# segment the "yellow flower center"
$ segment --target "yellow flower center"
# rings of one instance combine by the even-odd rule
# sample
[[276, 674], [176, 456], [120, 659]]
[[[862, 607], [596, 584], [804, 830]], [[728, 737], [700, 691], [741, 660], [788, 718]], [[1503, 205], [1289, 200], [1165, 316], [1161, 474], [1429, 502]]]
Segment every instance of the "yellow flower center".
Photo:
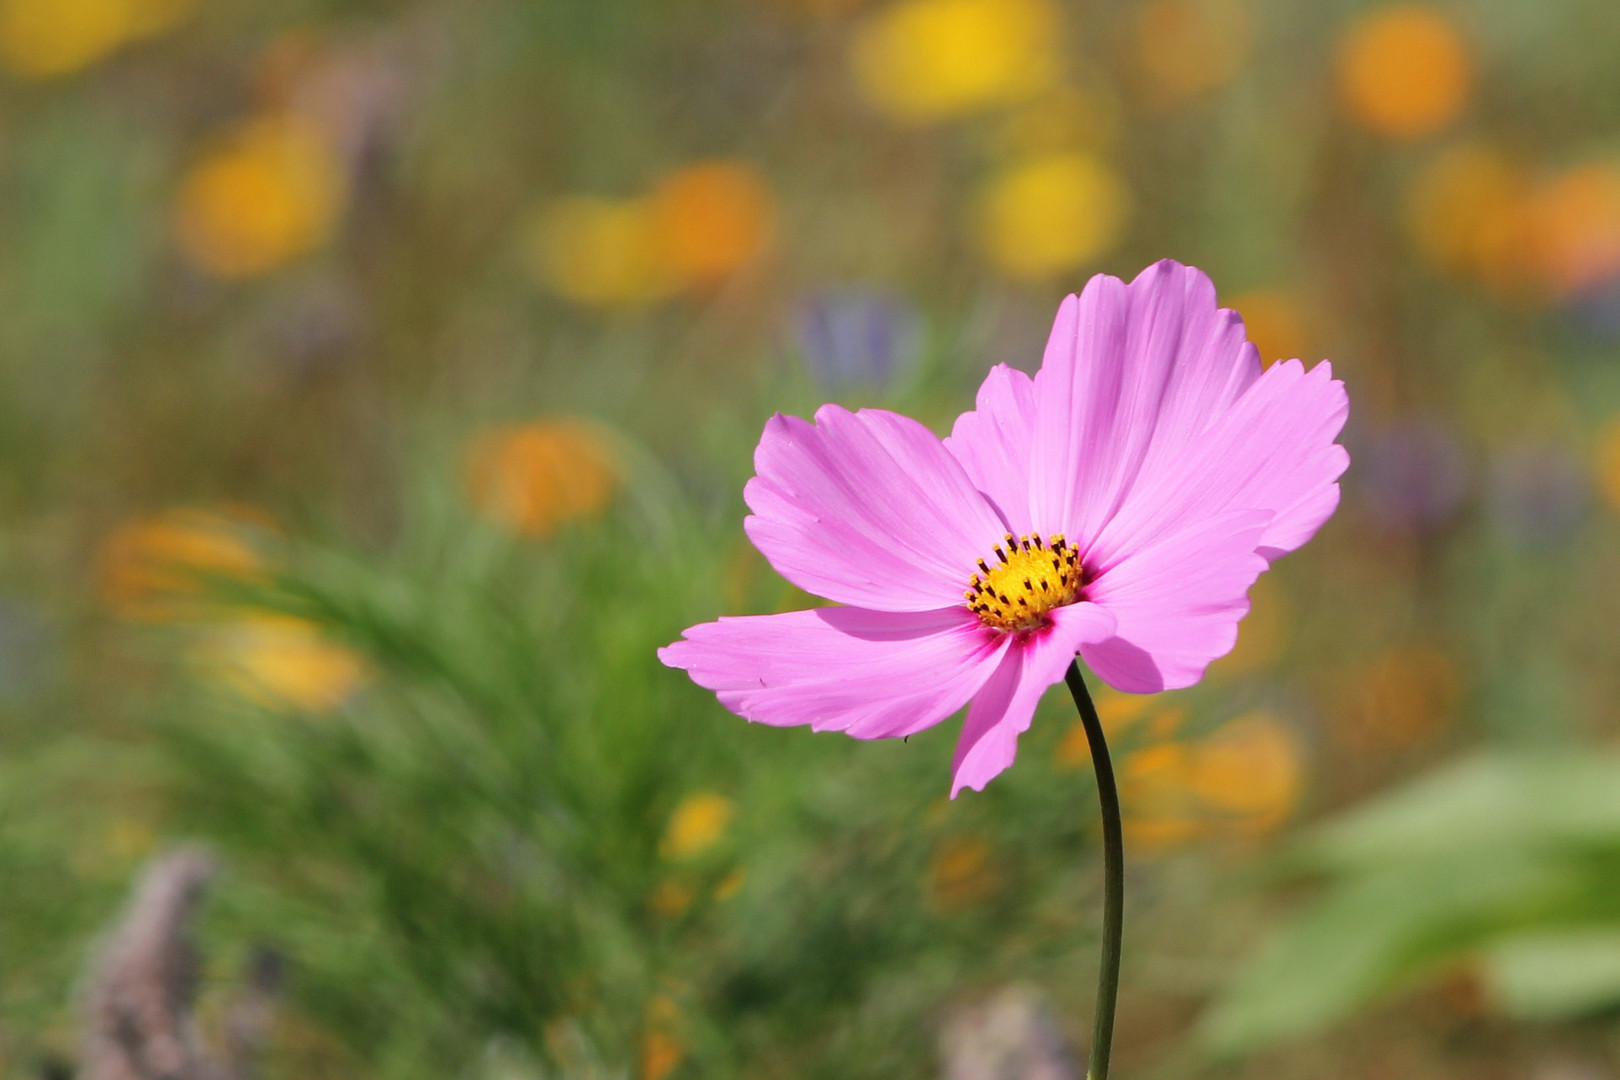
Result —
[[991, 557], [978, 560], [979, 573], [972, 574], [965, 597], [971, 610], [988, 626], [1005, 631], [1027, 631], [1041, 626], [1050, 610], [1075, 602], [1085, 581], [1077, 553], [1059, 533], [1044, 540], [1040, 535], [1016, 537], [1008, 533]]

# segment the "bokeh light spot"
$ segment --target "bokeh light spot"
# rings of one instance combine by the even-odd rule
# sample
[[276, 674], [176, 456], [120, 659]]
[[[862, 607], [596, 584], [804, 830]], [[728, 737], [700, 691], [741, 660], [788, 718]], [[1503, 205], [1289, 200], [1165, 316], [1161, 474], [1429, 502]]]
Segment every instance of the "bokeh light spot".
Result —
[[1190, 789], [1212, 808], [1231, 816], [1227, 824], [1244, 833], [1267, 833], [1282, 824], [1297, 805], [1304, 790], [1304, 750], [1298, 738], [1288, 726], [1269, 713], [1255, 712], [1229, 722], [1196, 745], [1188, 780]]
[[1468, 49], [1459, 29], [1441, 11], [1423, 4], [1382, 6], [1362, 16], [1350, 28], [1342, 42], [1339, 57], [1339, 88], [1342, 102], [1351, 120], [1373, 133], [1398, 138], [1410, 138], [1433, 134], [1452, 124], [1465, 106], [1473, 79]]
[[874, 106], [898, 121], [917, 124], [942, 120], [1029, 98], [1055, 84], [1059, 76], [1060, 22], [1057, 6], [1047, 0], [901, 0], [867, 17], [857, 29], [852, 48], [852, 65], [858, 89]]
[[1299, 303], [1288, 293], [1277, 289], [1257, 289], [1240, 295], [1231, 301], [1231, 305], [1243, 318], [1247, 337], [1257, 348], [1262, 364], [1268, 366], [1277, 360], [1306, 359], [1305, 319]]
[[1131, 199], [1123, 183], [1108, 166], [1089, 154], [1063, 153], [1034, 158], [1015, 165], [993, 178], [981, 196], [979, 215], [980, 240], [989, 259], [998, 269], [1016, 278], [1037, 281], [1074, 270], [1110, 250], [1119, 241], [1129, 216]]
[[232, 688], [251, 700], [268, 707], [290, 707], [316, 712], [330, 712], [346, 702], [367, 680], [367, 667], [356, 652], [327, 638], [315, 624], [296, 618], [266, 613], [254, 615], [220, 627], [193, 650], [192, 659], [200, 673]]
[[28, 79], [43, 79], [69, 74], [89, 66], [117, 49], [129, 36], [135, 7], [129, 0], [0, 0], [0, 63], [15, 76]]
[[712, 848], [723, 838], [734, 814], [734, 805], [725, 797], [709, 791], [689, 796], [680, 803], [672, 815], [661, 844], [661, 851], [668, 859], [683, 859], [698, 855]]
[[177, 225], [181, 249], [200, 267], [223, 278], [242, 278], [264, 273], [318, 247], [329, 238], [345, 198], [343, 171], [325, 131], [308, 121], [292, 115], [259, 117], [245, 125], [219, 151], [200, 162], [186, 178], [178, 198]]
[[1527, 183], [1520, 169], [1499, 149], [1487, 143], [1472, 141], [1452, 146], [1436, 156], [1415, 177], [1408, 192], [1405, 209], [1407, 229], [1418, 252], [1439, 270], [1477, 279], [1501, 292], [1513, 292], [1527, 277], [1522, 238], [1521, 205]]
[[1612, 416], [1598, 436], [1595, 460], [1595, 468], [1601, 493], [1613, 509], [1620, 510], [1620, 415]]
[[528, 245], [534, 271], [540, 283], [564, 298], [582, 304], [610, 307], [643, 304], [670, 294], [676, 285], [661, 258], [656, 219], [647, 200], [619, 200], [590, 196], [565, 196], [546, 205], [536, 217]]
[[1537, 186], [1527, 200], [1525, 229], [1531, 257], [1546, 290], [1559, 299], [1565, 299], [1620, 272], [1620, 165], [1612, 161], [1594, 161], [1564, 171]]
[[768, 245], [774, 227], [775, 209], [768, 182], [756, 169], [742, 162], [718, 160], [691, 165], [667, 175], [652, 192], [652, 213], [661, 255], [671, 276], [684, 284], [706, 285], [724, 278], [754, 260]]
[[483, 515], [521, 534], [546, 538], [569, 520], [597, 515], [603, 512], [622, 483], [624, 469], [603, 431], [586, 421], [565, 419], [491, 429], [473, 440], [465, 456], [464, 471], [470, 503]]
[[219, 581], [255, 581], [264, 577], [265, 565], [253, 543], [253, 535], [266, 524], [255, 514], [187, 508], [178, 508], [127, 522], [108, 534], [99, 549], [97, 567], [102, 594], [111, 608], [125, 618], [147, 621], [163, 621], [195, 617], [210, 607], [205, 595], [211, 583]]

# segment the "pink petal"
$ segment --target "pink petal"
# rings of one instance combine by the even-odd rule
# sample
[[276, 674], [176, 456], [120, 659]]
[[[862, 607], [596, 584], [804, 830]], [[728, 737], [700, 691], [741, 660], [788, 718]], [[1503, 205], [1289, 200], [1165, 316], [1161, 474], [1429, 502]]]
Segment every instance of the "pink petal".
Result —
[[688, 628], [683, 639], [658, 652], [665, 665], [685, 669], [697, 684], [714, 690], [724, 706], [748, 720], [779, 726], [808, 724], [818, 731], [839, 730], [858, 738], [904, 736], [931, 726], [958, 710], [985, 682], [1008, 647], [1009, 636], [994, 634], [963, 607], [925, 612], [881, 612], [845, 607], [831, 607], [773, 615], [726, 618]]
[[1271, 512], [1247, 510], [1221, 513], [1197, 521], [1182, 531], [1129, 554], [1087, 586], [1086, 597], [1117, 617], [1114, 637], [1080, 649], [1087, 663], [1108, 684], [1125, 692], [1146, 693], [1185, 687], [1197, 682], [1210, 662], [1228, 652], [1236, 642], [1238, 621], [1248, 612], [1247, 591], [1268, 563], [1255, 549], [1272, 521]]
[[1033, 383], [1029, 375], [1000, 363], [991, 369], [978, 391], [976, 409], [960, 414], [944, 444], [963, 467], [975, 487], [997, 508], [1008, 530], [1022, 536], [1032, 529], [1029, 508], [1029, 473], [1035, 409]]
[[1114, 632], [1115, 620], [1111, 613], [1094, 604], [1082, 603], [1054, 610], [1051, 626], [1019, 637], [971, 705], [956, 751], [953, 766], [953, 799], [964, 786], [981, 791], [987, 782], [1011, 765], [1016, 755], [1018, 737], [1030, 726], [1036, 706], [1046, 689], [1063, 678], [1066, 669], [1082, 646], [1107, 639]]
[[1298, 360], [1273, 364], [1220, 418], [1182, 448], [1175, 459], [1146, 465], [1123, 507], [1093, 543], [1087, 561], [1099, 572], [1130, 553], [1199, 521], [1230, 510], [1267, 510], [1272, 518], [1256, 546], [1267, 559], [1274, 559], [1304, 543], [1337, 507], [1339, 494], [1336, 480], [1348, 466], [1348, 453], [1334, 442], [1348, 415], [1348, 399], [1342, 383], [1332, 379], [1331, 365], [1324, 362], [1307, 372]]
[[1006, 531], [996, 513], [936, 435], [914, 420], [883, 410], [850, 411], [829, 404], [817, 411], [815, 424], [778, 414], [767, 425], [755, 455], [757, 474], [745, 487], [745, 500], [754, 513], [744, 523], [749, 536], [778, 572], [799, 587], [837, 602], [889, 611], [925, 611], [959, 604], [974, 564]]
[[1126, 499], [1145, 466], [1177, 461], [1186, 444], [1204, 430], [1261, 373], [1257, 353], [1245, 340], [1240, 318], [1216, 307], [1214, 288], [1202, 271], [1166, 260], [1146, 269], [1129, 285], [1106, 275], [1094, 276], [1079, 297], [1070, 297], [1061, 305], [1035, 385], [1034, 451], [1030, 472], [1030, 497], [1035, 529], [1064, 533], [1079, 542], [1096, 535]]

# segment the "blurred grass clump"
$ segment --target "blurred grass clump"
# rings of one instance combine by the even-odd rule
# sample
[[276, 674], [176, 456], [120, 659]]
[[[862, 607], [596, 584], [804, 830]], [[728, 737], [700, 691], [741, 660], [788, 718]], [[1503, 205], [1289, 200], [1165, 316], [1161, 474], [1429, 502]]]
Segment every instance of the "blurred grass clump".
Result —
[[203, 917], [202, 1027], [214, 1031], [244, 960], [269, 944], [291, 962], [266, 1076], [915, 1077], [941, 1075], [975, 1038], [974, 1003], [1012, 1001], [1082, 1048], [1097, 900], [1086, 744], [1054, 693], [1013, 769], [982, 795], [946, 800], [949, 731], [871, 746], [742, 724], [654, 656], [692, 621], [806, 605], [746, 543], [740, 493], [763, 420], [836, 401], [896, 408], [944, 430], [993, 362], [1033, 368], [1058, 299], [1098, 270], [1126, 275], [1167, 254], [1208, 269], [1267, 360], [1331, 357], [1355, 399], [1343, 508], [1318, 541], [1257, 584], [1238, 646], [1194, 692], [1099, 702], [1116, 746], [1134, 860], [1120, 1067], [1132, 1075], [1500, 1077], [1619, 1074], [1611, 780], [1620, 648], [1608, 601], [1620, 583], [1620, 105], [1611, 90], [1620, 31], [1608, 1], [1288, 4], [1256, 0], [684, 0], [664, 2], [0, 0], [0, 1075], [35, 1076], [76, 1062], [83, 971], [141, 864], [183, 842], [209, 843], [225, 869]]

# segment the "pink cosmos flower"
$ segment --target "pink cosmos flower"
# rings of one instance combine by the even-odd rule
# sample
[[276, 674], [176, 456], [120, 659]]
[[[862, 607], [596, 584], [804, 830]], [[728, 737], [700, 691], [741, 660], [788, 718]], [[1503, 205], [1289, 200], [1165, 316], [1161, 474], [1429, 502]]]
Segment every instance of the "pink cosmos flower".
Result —
[[943, 441], [915, 420], [884, 410], [823, 406], [812, 423], [779, 414], [768, 422], [755, 455], [757, 474], [745, 487], [747, 534], [778, 572], [796, 585], [840, 605], [774, 615], [732, 617], [692, 627], [658, 656], [716, 693], [724, 706], [750, 721], [844, 732], [858, 738], [903, 737], [937, 724], [971, 702], [954, 758], [952, 794], [982, 786], [1010, 764], [1041, 696], [1079, 654], [1099, 677], [1121, 691], [1142, 693], [1189, 686], [1234, 645], [1250, 587], [1271, 561], [1303, 544], [1335, 510], [1348, 455], [1334, 440], [1349, 413], [1346, 392], [1325, 361], [1308, 371], [1295, 359], [1264, 369], [1235, 312], [1217, 308], [1213, 284], [1197, 269], [1164, 260], [1129, 283], [1101, 274], [1059, 308], [1040, 371], [1033, 378], [1001, 364], [990, 371], [971, 410]]

